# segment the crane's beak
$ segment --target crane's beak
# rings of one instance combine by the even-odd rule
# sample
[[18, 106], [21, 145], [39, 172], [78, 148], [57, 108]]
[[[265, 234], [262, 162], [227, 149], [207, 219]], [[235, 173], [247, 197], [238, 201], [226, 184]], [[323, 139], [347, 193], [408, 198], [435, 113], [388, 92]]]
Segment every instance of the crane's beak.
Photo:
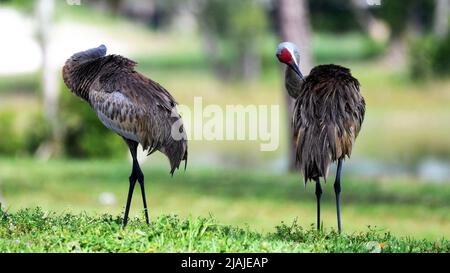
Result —
[[304, 80], [304, 77], [301, 72], [297, 64], [295, 63], [291, 63], [293, 64], [289, 64], [289, 67], [294, 70], [295, 73], [303, 80]]

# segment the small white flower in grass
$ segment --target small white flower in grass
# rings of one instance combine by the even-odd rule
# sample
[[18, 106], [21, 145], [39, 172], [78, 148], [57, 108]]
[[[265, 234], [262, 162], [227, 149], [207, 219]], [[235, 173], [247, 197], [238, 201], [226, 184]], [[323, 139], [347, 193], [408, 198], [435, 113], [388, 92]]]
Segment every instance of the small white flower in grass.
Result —
[[370, 253], [381, 253], [382, 248], [380, 243], [375, 241], [371, 241], [366, 244], [366, 247]]
[[103, 205], [112, 205], [116, 204], [117, 200], [115, 194], [114, 194], [110, 192], [103, 192], [99, 195], [98, 199], [99, 203]]

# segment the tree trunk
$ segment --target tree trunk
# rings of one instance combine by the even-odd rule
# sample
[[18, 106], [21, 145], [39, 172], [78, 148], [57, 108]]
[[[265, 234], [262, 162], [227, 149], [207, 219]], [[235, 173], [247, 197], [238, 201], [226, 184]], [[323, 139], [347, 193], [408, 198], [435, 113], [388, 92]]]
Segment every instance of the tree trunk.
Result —
[[370, 35], [370, 26], [372, 19], [373, 21], [373, 17], [368, 11], [368, 6], [369, 6], [367, 2], [363, 0], [351, 0], [350, 4], [353, 12], [358, 22], [366, 33]]
[[381, 59], [381, 63], [386, 66], [399, 68], [403, 68], [408, 66], [409, 58], [408, 53], [409, 47], [408, 40], [416, 40], [422, 36], [424, 27], [418, 16], [418, 12], [420, 12], [420, 7], [416, 1], [410, 4], [412, 5], [407, 6], [407, 14], [405, 20], [405, 26], [403, 30], [396, 32], [392, 31], [390, 36], [389, 45], [384, 55]]
[[210, 62], [215, 74], [218, 78], [222, 80], [226, 80], [228, 77], [229, 72], [220, 60], [219, 53], [219, 42], [217, 37], [210, 30], [205, 27], [203, 30], [203, 40], [205, 52], [206, 52]]
[[[284, 41], [289, 41], [295, 43], [299, 48], [301, 57], [300, 68], [303, 74], [307, 75], [311, 69], [313, 60], [312, 53], [311, 30], [307, 0], [278, 0], [278, 14], [279, 32], [280, 38]], [[288, 136], [289, 170], [292, 171], [296, 169], [295, 146], [293, 139], [292, 117], [294, 101], [285, 90], [283, 90], [288, 111], [287, 117], [289, 132]]]
[[352, 9], [353, 13], [359, 24], [365, 33], [372, 39], [377, 42], [382, 43], [386, 42], [389, 38], [389, 32], [388, 28], [382, 21], [378, 19], [370, 13], [369, 8], [370, 6], [366, 0], [352, 0], [350, 5]]
[[56, 67], [51, 62], [51, 57], [49, 53], [49, 45], [51, 21], [53, 17], [54, 5], [54, 0], [39, 0], [36, 5], [38, 28], [38, 35], [42, 53], [42, 73], [41, 77], [43, 93], [43, 105], [44, 111], [48, 124], [50, 124], [52, 132], [51, 139], [50, 139], [40, 147], [37, 153], [39, 157], [46, 159], [59, 152], [59, 145], [61, 137], [58, 119], [58, 102], [59, 98], [58, 79], [58, 75]]
[[435, 14], [434, 16], [435, 20], [434, 25], [434, 32], [436, 36], [440, 39], [444, 38], [448, 35], [449, 29], [450, 4], [450, 0], [436, 0], [435, 10]]
[[406, 34], [401, 34], [396, 37], [392, 37], [389, 43], [389, 47], [387, 48], [386, 53], [382, 56], [380, 60], [382, 64], [389, 67], [402, 68], [406, 67], [408, 63], [408, 45], [406, 39]]
[[239, 66], [237, 70], [240, 70], [240, 78], [245, 81], [251, 81], [257, 79], [260, 73], [260, 59], [257, 53], [256, 47], [252, 40], [246, 45], [241, 46], [241, 54], [238, 63]]

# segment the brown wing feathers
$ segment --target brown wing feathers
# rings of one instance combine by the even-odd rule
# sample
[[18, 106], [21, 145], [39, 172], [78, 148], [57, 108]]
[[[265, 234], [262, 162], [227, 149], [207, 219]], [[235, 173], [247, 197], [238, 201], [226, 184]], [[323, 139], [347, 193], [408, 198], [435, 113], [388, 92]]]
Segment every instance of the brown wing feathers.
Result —
[[[176, 112], [176, 101], [167, 90], [157, 83], [147, 78], [134, 70], [135, 62], [118, 55], [110, 55], [81, 62], [76, 62], [69, 58], [63, 70], [63, 78], [71, 91], [89, 102], [104, 125], [125, 138], [139, 142], [150, 154], [157, 150], [163, 152], [170, 161], [172, 174], [179, 167], [181, 160], [187, 160], [187, 142], [186, 137], [176, 140], [172, 137], [172, 125], [182, 119]], [[181, 122], [181, 130], [184, 130]]]
[[365, 102], [359, 91], [359, 82], [352, 77], [348, 69], [335, 65], [317, 66], [306, 79], [302, 86], [300, 94], [296, 101], [293, 120], [294, 128], [297, 133], [297, 161], [304, 175], [306, 181], [320, 177], [326, 178], [332, 162], [350, 156], [353, 144], [360, 130], [365, 110]]

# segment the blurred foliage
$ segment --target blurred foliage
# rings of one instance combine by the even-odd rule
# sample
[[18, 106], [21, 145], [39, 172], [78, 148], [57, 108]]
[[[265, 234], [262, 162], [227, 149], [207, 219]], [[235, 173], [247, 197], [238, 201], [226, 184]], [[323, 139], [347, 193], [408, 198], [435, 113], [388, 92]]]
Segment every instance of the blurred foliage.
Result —
[[200, 23], [203, 28], [207, 28], [207, 31], [213, 32], [217, 35], [224, 38], [243, 38], [255, 36], [263, 34], [267, 29], [267, 20], [264, 7], [263, 2], [259, 0], [250, 0], [246, 1], [234, 0], [225, 1], [221, 0], [207, 0], [200, 3]]
[[35, 73], [31, 74], [19, 75], [9, 76], [11, 75], [5, 76], [0, 76], [0, 94], [9, 94], [28, 93], [32, 92], [37, 93], [40, 87], [40, 77], [39, 73]]
[[156, 29], [164, 29], [170, 26], [172, 19], [177, 15], [177, 11], [181, 8], [187, 8], [182, 5], [186, 5], [188, 1], [178, 0], [154, 0], [154, 12], [149, 18], [151, 26]]
[[24, 143], [23, 147], [28, 154], [34, 154], [39, 148], [42, 143], [51, 138], [51, 129], [49, 124], [45, 118], [42, 111], [37, 111], [39, 112], [34, 113], [27, 119], [27, 123], [25, 131], [23, 135], [24, 139]]
[[0, 0], [0, 5], [5, 4], [10, 5], [19, 9], [29, 12], [33, 11], [35, 4], [36, 1], [20, 0]]
[[444, 39], [439, 39], [433, 36], [426, 36], [411, 43], [410, 54], [410, 68], [411, 78], [415, 80], [421, 80], [439, 77], [446, 77], [450, 76], [450, 62], [447, 60], [450, 55], [450, 36], [448, 36]]
[[0, 155], [33, 155], [43, 142], [49, 138], [50, 134], [49, 127], [43, 116], [42, 111], [31, 111], [26, 114], [26, 118], [19, 120], [16, 109], [5, 109], [0, 112], [0, 132], [2, 132], [2, 136], [0, 139]]
[[0, 114], [0, 130], [1, 134], [0, 141], [0, 154], [7, 155], [13, 155], [20, 151], [23, 143], [23, 140], [20, 134], [15, 127], [16, 121], [14, 112], [8, 111], [3, 110]]
[[[239, 78], [246, 78], [245, 71], [246, 61], [257, 61], [251, 69], [260, 70], [261, 50], [260, 43], [264, 36], [268, 30], [266, 11], [262, 1], [256, 0], [250, 0], [246, 1], [234, 0], [225, 1], [219, 0], [209, 0], [207, 1], [201, 1], [199, 11], [197, 15], [204, 36], [208, 54], [213, 56], [208, 56], [213, 65], [219, 65], [222, 67], [216, 67], [216, 71], [230, 75]], [[226, 55], [229, 57], [227, 61]]]
[[450, 35], [446, 35], [448, 36], [445, 39], [441, 40], [437, 39], [436, 44], [436, 49], [433, 55], [433, 68], [435, 72], [442, 76], [449, 76], [450, 74], [450, 60], [449, 62], [450, 54]]
[[428, 37], [422, 38], [412, 42], [409, 51], [409, 58], [410, 62], [409, 66], [411, 77], [412, 79], [421, 80], [427, 79], [432, 77], [433, 71], [433, 57], [435, 50], [434, 39], [430, 36]]
[[[325, 34], [319, 33], [314, 36], [313, 41], [313, 48], [314, 58], [317, 63], [334, 63], [354, 61], [362, 61], [376, 57], [383, 53], [386, 45], [376, 42], [366, 35], [356, 32], [341, 34]], [[333, 47], [329, 45], [333, 43]]]
[[313, 0], [309, 2], [310, 11], [312, 15], [311, 17], [312, 24], [314, 29], [320, 31], [337, 33], [335, 32], [349, 32], [360, 31], [361, 27], [356, 18], [351, 5], [351, 1], [333, 0]]
[[414, 0], [406, 2], [395, 0], [383, 0], [381, 6], [374, 7], [373, 10], [374, 14], [385, 21], [389, 26], [391, 30], [391, 37], [395, 37], [404, 33], [407, 29], [408, 25], [412, 23], [419, 24], [422, 29], [420, 30], [424, 32], [432, 28], [435, 0]]
[[105, 127], [99, 120], [94, 111], [90, 108], [88, 104], [74, 95], [62, 84], [60, 112], [60, 118], [64, 131], [63, 144], [66, 156], [78, 158], [106, 158], [123, 157], [127, 150], [122, 138]]

